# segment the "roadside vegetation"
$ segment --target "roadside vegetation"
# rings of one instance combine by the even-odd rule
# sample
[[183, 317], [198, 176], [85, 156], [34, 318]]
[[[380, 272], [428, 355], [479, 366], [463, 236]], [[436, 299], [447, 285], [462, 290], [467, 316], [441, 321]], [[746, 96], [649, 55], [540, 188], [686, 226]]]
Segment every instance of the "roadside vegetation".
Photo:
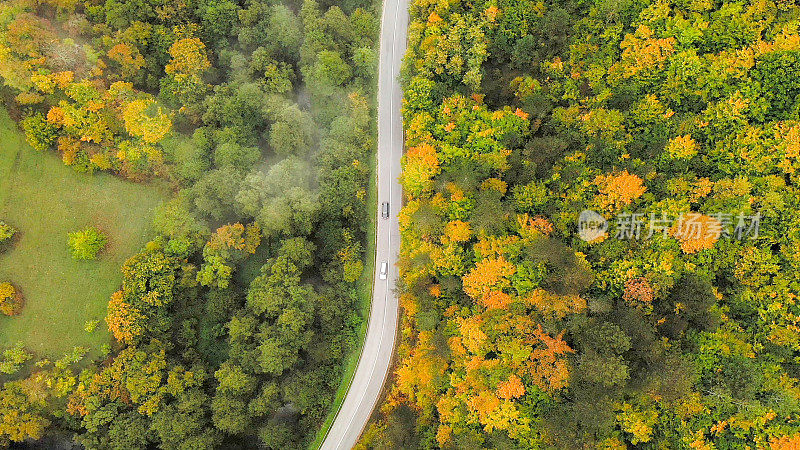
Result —
[[800, 9], [790, 2], [625, 1], [609, 2], [507, 0], [432, 2], [417, 0], [411, 5], [410, 45], [404, 68], [406, 153], [402, 178], [407, 200], [401, 215], [402, 340], [392, 389], [377, 421], [366, 431], [359, 448], [525, 449], [538, 448], [609, 448], [788, 449], [800, 445], [800, 329], [798, 325], [798, 145], [800, 133]]
[[[0, 391], [0, 442], [70, 435], [85, 448], [298, 448], [310, 444], [329, 412], [343, 377], [343, 361], [358, 348], [370, 260], [364, 255], [373, 222], [367, 215], [375, 137], [374, 102], [378, 16], [372, 3], [224, 1], [167, 4], [163, 2], [18, 1], [0, 4], [0, 69], [7, 106], [30, 144], [13, 156], [4, 134], [1, 160], [18, 178], [0, 180], [0, 190], [19, 211], [0, 216], [18, 231], [0, 258], [0, 272], [27, 300], [21, 315], [2, 319], [2, 337], [7, 340], [9, 370], [20, 367]], [[34, 301], [46, 308], [70, 310], [62, 319], [93, 344], [85, 346], [74, 338], [42, 337], [58, 341], [54, 356], [40, 348], [14, 347], [27, 327], [43, 319]], [[67, 290], [101, 296], [103, 302], [66, 304], [37, 290], [22, 271], [44, 252], [53, 267], [46, 276], [79, 277]], [[21, 189], [33, 181], [52, 187], [65, 177], [45, 163], [56, 163], [85, 188], [65, 183], [64, 190], [84, 199], [86, 209], [108, 199], [108, 203], [92, 213], [53, 195], [41, 199]], [[114, 280], [106, 285], [95, 271], [113, 266]], [[107, 340], [106, 328], [112, 338], [99, 357], [86, 349]], [[98, 194], [90, 186], [113, 181], [113, 192]], [[168, 188], [171, 197], [149, 212], [161, 198], [155, 185]], [[30, 274], [46, 289], [60, 289], [37, 274]], [[39, 333], [58, 333], [58, 327], [41, 327]], [[62, 219], [59, 208], [73, 210]]]

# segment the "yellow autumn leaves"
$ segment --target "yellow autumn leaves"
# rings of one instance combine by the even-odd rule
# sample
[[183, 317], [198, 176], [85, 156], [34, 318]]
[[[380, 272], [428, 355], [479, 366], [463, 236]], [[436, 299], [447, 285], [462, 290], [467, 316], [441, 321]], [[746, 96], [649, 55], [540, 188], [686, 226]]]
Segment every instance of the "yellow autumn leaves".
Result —
[[438, 157], [435, 148], [427, 143], [423, 143], [415, 147], [409, 149], [404, 157], [405, 163], [401, 177], [403, 185], [406, 191], [413, 196], [418, 196], [431, 188], [433, 177], [437, 175], [440, 171], [440, 166]]
[[698, 145], [691, 135], [686, 135], [680, 136], [674, 138], [669, 141], [665, 148], [666, 153], [673, 159], [688, 159], [697, 154], [698, 149]]
[[126, 131], [132, 136], [141, 138], [145, 142], [151, 144], [158, 142], [168, 133], [171, 128], [171, 121], [168, 115], [164, 113], [161, 107], [157, 107], [154, 100], [150, 99], [137, 99], [128, 103], [123, 112], [123, 119]]

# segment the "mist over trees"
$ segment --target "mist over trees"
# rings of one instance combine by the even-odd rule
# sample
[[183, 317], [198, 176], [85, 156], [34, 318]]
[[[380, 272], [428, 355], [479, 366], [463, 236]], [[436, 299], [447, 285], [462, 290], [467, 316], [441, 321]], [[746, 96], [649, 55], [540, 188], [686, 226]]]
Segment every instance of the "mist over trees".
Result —
[[375, 142], [374, 103], [378, 18], [376, 4], [357, 0], [334, 5], [310, 1], [278, 3], [254, 0], [169, 3], [149, 1], [6, 2], [0, 6], [0, 76], [4, 101], [36, 150], [56, 153], [66, 164], [86, 173], [105, 171], [136, 181], [168, 184], [175, 196], [154, 213], [155, 238], [122, 266], [123, 286], [110, 298], [106, 322], [116, 341], [107, 358], [78, 369], [68, 360], [43, 364], [27, 378], [6, 382], [0, 392], [6, 406], [22, 414], [4, 414], [0, 440], [18, 442], [68, 431], [86, 448], [301, 448], [309, 443], [327, 415], [342, 374], [342, 360], [357, 344], [356, 282], [361, 276], [368, 223], [366, 200]]

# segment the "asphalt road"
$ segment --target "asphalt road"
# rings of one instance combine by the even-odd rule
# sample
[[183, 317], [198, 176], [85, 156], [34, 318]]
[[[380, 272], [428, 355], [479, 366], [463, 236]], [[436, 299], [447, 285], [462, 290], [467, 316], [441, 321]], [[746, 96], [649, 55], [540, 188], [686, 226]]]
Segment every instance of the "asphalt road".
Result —
[[[408, 0], [384, 0], [381, 30], [378, 97], [378, 142], [377, 165], [378, 203], [376, 262], [372, 303], [364, 346], [352, 382], [342, 405], [321, 447], [324, 450], [345, 450], [353, 447], [364, 429], [375, 407], [387, 376], [394, 349], [398, 325], [399, 303], [393, 291], [398, 274], [396, 264], [400, 243], [398, 213], [402, 204], [402, 192], [398, 180], [401, 168], [400, 160], [403, 153], [403, 137], [402, 120], [400, 111], [402, 94], [398, 78], [402, 59], [406, 49], [408, 18]], [[390, 217], [386, 219], [381, 218], [381, 205], [384, 201], [390, 203]], [[389, 269], [387, 279], [380, 279], [379, 274], [381, 262], [388, 262]]]

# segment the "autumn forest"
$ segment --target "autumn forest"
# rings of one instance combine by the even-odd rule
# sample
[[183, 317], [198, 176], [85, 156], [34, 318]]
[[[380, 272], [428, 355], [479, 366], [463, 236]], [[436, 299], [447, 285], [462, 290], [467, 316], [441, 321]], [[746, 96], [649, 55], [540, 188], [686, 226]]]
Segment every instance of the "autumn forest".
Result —
[[[402, 316], [395, 360], [381, 401], [356, 448], [360, 449], [797, 449], [800, 445], [800, 5], [794, 0], [413, 0], [402, 74], [404, 135], [399, 295]], [[367, 0], [8, 0], [0, 3], [0, 341], [0, 447], [115, 449], [315, 449], [338, 403], [364, 335], [371, 283], [375, 202], [376, 102], [381, 3]], [[85, 334], [41, 320], [48, 313]]]
[[413, 1], [409, 48], [404, 67], [406, 152], [402, 179], [407, 201], [401, 214], [402, 338], [392, 386], [377, 421], [364, 435], [360, 448], [525, 449], [537, 448], [788, 449], [800, 446], [800, 271], [798, 224], [800, 133], [800, 8], [792, 1], [733, 2], [702, 0], [536, 2], [532, 0], [447, 1]]

